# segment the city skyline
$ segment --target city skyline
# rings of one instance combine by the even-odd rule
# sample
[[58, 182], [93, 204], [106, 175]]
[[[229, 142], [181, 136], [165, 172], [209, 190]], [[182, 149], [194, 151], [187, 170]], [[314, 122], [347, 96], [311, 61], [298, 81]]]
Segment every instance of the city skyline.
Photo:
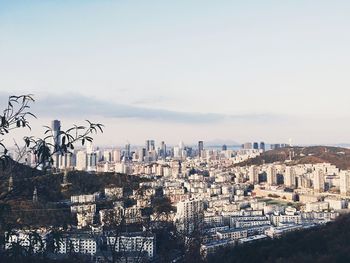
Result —
[[297, 144], [327, 144], [348, 142], [350, 129], [347, 98], [349, 79], [347, 75], [350, 58], [348, 47], [350, 39], [346, 33], [350, 20], [346, 12], [349, 3], [334, 4], [320, 1], [316, 4], [288, 2], [278, 3], [271, 1], [247, 3], [224, 1], [219, 4], [206, 1], [166, 3], [159, 1], [128, 3], [104, 1], [46, 2], [37, 1], [25, 2], [0, 1], [0, 69], [4, 76], [0, 80], [0, 97], [2, 102], [8, 94], [36, 94], [37, 103], [34, 108], [41, 121], [35, 123], [35, 131], [56, 117], [66, 123], [72, 123], [87, 119], [98, 119], [107, 126], [105, 136], [97, 139], [99, 144], [124, 143], [129, 140], [139, 144], [148, 136], [161, 141], [166, 133], [173, 144], [181, 140], [196, 141], [198, 137], [206, 141], [220, 138], [242, 142], [251, 141], [258, 137], [265, 141], [287, 142], [290, 137]]
[[15, 263], [25, 262], [48, 263], [101, 262], [195, 263], [350, 262], [350, 108], [349, 99], [350, 41], [350, 1], [267, 1], [151, 0], [147, 1], [83, 0], [67, 1], [17, 0], [0, 0], [0, 104], [3, 110], [0, 116], [0, 262]]

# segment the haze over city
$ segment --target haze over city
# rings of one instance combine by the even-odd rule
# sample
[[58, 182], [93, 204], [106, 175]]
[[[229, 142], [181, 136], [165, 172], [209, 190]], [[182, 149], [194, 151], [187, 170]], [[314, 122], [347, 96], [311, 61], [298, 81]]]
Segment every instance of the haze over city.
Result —
[[350, 18], [347, 11], [350, 4], [344, 1], [319, 1], [315, 2], [293, 1], [219, 1], [123, 1], [0, 1], [0, 101], [4, 103], [9, 94], [34, 94], [37, 101], [33, 108], [40, 120], [32, 122], [36, 134], [53, 119], [60, 119], [63, 126], [89, 119], [98, 121], [106, 126], [104, 135], [96, 138], [96, 144], [124, 144], [128, 141], [135, 144], [143, 144], [145, 139], [149, 138], [174, 144], [182, 140], [186, 143], [194, 143], [198, 140], [238, 142], [252, 141], [285, 142], [291, 137], [296, 144], [324, 144], [348, 142], [350, 132], [348, 99], [349, 95], [350, 37], [348, 33]]

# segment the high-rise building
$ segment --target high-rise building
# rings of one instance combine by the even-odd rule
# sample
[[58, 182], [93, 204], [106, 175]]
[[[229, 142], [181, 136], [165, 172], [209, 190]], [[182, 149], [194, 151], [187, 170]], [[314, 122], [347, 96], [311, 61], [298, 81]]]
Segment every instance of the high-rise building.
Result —
[[340, 194], [345, 196], [349, 194], [350, 190], [350, 175], [348, 171], [341, 171], [340, 176]]
[[121, 153], [119, 149], [115, 149], [114, 151], [113, 149], [113, 162], [120, 162], [121, 160]]
[[53, 133], [53, 137], [54, 143], [55, 145], [59, 145], [60, 143], [60, 136], [61, 122], [58, 120], [53, 120], [51, 123], [51, 128]]
[[85, 143], [86, 153], [91, 153], [95, 150], [92, 142], [88, 141]]
[[[57, 145], [58, 147], [61, 143], [60, 138], [61, 122], [58, 120], [54, 120], [51, 122], [51, 126], [53, 138], [53, 143], [54, 147], [52, 150], [52, 152], [54, 152]], [[53, 165], [55, 168], [59, 168], [59, 159], [60, 153], [56, 152], [52, 157], [53, 159]]]
[[64, 154], [59, 155], [59, 159], [58, 157], [59, 163], [59, 167], [60, 169], [64, 169], [71, 168], [73, 165], [73, 160], [72, 156], [73, 157], [72, 153], [69, 152]]
[[87, 155], [85, 151], [78, 151], [76, 155], [76, 170], [82, 171], [87, 169]]
[[258, 142], [254, 142], [253, 145], [253, 149], [258, 150], [259, 149], [259, 145]]
[[146, 140], [146, 151], [148, 152], [152, 151], [155, 151], [155, 141], [153, 140]]
[[260, 150], [265, 151], [265, 143], [264, 142], [260, 142]]
[[276, 168], [272, 165], [270, 165], [267, 169], [266, 173], [267, 175], [267, 184], [270, 185], [276, 185], [277, 183], [277, 173]]
[[177, 212], [175, 217], [177, 226], [179, 230], [189, 233], [190, 233], [201, 225], [203, 218], [203, 214], [204, 206], [202, 201], [200, 200], [190, 199], [192, 200], [187, 200], [178, 202], [177, 207]]
[[243, 149], [248, 150], [252, 149], [252, 143], [248, 142], [243, 144]]
[[112, 152], [108, 150], [105, 150], [103, 153], [103, 160], [107, 162], [111, 162], [112, 160]]
[[270, 146], [271, 150], [275, 150], [281, 148], [281, 144], [271, 144]]
[[324, 171], [320, 169], [314, 172], [314, 181], [313, 179], [314, 190], [315, 192], [320, 193], [325, 191], [325, 178]]
[[285, 171], [284, 180], [284, 185], [287, 187], [295, 187], [296, 185], [296, 176], [294, 168], [290, 166], [287, 166]]
[[97, 156], [96, 152], [91, 152], [93, 153], [88, 153], [87, 156], [87, 170], [92, 171], [96, 171], [97, 167]]
[[160, 153], [160, 155], [164, 160], [167, 156], [167, 152], [166, 145], [164, 141], [161, 142]]
[[180, 147], [176, 146], [174, 146], [173, 149], [173, 157], [179, 159], [177, 158], [181, 158], [181, 151]]
[[226, 151], [227, 149], [227, 145], [224, 144], [222, 147], [222, 151]]
[[141, 162], [145, 161], [146, 153], [146, 148], [141, 148], [140, 150], [139, 148], [138, 154], [138, 158], [139, 162]]
[[131, 156], [130, 144], [129, 143], [125, 145], [125, 151], [124, 156], [126, 160], [129, 160]]
[[250, 166], [249, 169], [249, 181], [253, 184], [258, 183], [259, 181], [259, 171], [257, 167], [255, 166]]
[[204, 146], [204, 142], [203, 141], [199, 141], [198, 144], [198, 155], [200, 158], [203, 157]]

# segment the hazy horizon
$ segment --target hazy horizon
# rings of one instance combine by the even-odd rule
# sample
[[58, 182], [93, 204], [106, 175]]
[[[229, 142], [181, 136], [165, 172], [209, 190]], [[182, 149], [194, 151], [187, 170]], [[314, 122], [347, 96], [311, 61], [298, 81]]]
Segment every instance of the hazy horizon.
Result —
[[333, 144], [350, 142], [349, 85], [350, 53], [349, 49], [350, 37], [347, 33], [350, 23], [350, 18], [347, 13], [350, 3], [342, 1], [320, 1], [316, 3], [299, 1], [223, 1], [219, 3], [210, 1], [136, 1], [132, 2], [116, 1], [0, 1], [0, 103], [4, 108], [8, 94], [34, 94], [37, 99], [32, 111], [40, 118], [33, 121], [33, 133], [38, 135], [52, 119], [61, 119], [63, 127], [76, 123], [83, 123], [86, 118], [106, 125], [104, 134], [96, 137], [96, 145], [122, 145], [128, 142], [141, 146], [147, 138], [174, 144], [180, 141], [190, 144], [199, 140], [210, 141], [217, 140], [243, 142], [264, 141], [272, 143], [287, 143], [290, 137], [294, 144]]

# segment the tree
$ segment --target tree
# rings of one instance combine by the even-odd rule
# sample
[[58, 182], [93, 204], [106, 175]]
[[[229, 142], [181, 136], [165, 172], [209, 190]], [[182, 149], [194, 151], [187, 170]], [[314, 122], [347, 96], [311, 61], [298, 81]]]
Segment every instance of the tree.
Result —
[[[92, 135], [103, 131], [103, 125], [98, 123], [94, 123], [87, 120], [87, 126], [76, 125], [64, 131], [60, 131], [56, 136], [50, 126], [43, 126], [46, 128], [43, 138], [34, 137], [31, 134], [30, 118], [37, 118], [30, 110], [30, 106], [34, 101], [33, 95], [28, 95], [10, 96], [3, 112], [0, 116], [0, 163], [2, 170], [0, 174], [0, 180], [6, 180], [10, 175], [15, 185], [27, 181], [32, 181], [35, 179], [34, 175], [44, 175], [53, 171], [52, 167], [54, 155], [63, 155], [72, 152], [78, 143], [84, 145], [86, 141], [90, 142], [94, 141]], [[0, 227], [1, 243], [8, 241], [9, 233], [13, 233], [12, 225], [7, 225], [5, 218], [11, 211], [11, 207], [4, 200], [15, 191], [13, 187], [9, 187], [7, 192], [0, 195]], [[7, 255], [11, 255], [16, 257], [29, 256], [33, 254], [34, 247], [42, 243], [41, 237], [37, 232], [33, 232], [28, 235], [29, 243], [29, 247], [23, 250], [21, 246], [20, 242], [13, 243], [6, 252]], [[4, 137], [16, 129], [20, 129], [25, 128], [29, 129], [28, 135], [24, 137], [21, 144], [15, 141], [14, 145], [16, 149], [17, 158], [13, 160], [9, 153], [9, 146], [4, 144]], [[26, 163], [25, 156], [30, 153], [35, 156], [36, 164], [31, 168], [24, 168]], [[60, 243], [59, 231], [54, 230], [54, 250], [57, 250]], [[22, 170], [21, 176], [13, 172], [18, 168]], [[7, 240], [2, 239], [6, 231]], [[0, 257], [4, 256], [0, 251]]]

